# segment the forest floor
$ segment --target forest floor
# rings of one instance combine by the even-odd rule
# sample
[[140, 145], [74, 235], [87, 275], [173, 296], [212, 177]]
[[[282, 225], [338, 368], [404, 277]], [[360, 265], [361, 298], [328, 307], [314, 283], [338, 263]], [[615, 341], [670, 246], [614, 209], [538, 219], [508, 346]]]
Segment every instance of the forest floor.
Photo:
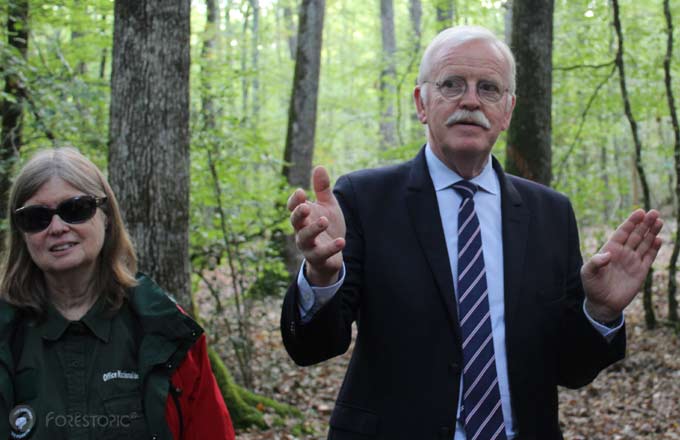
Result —
[[[664, 246], [655, 264], [654, 305], [660, 324], [655, 330], [646, 330], [641, 295], [636, 298], [625, 312], [628, 335], [627, 358], [603, 371], [593, 383], [579, 390], [560, 389], [560, 420], [566, 440], [597, 440], [680, 439], [680, 336], [662, 322], [666, 314], [667, 264], [672, 248], [670, 241], [666, 236]], [[287, 357], [279, 332], [281, 298], [267, 298], [257, 303], [253, 311], [253, 321], [255, 348], [253, 366], [255, 391], [296, 407], [303, 412], [303, 419], [289, 419], [268, 430], [249, 429], [237, 432], [237, 440], [298, 440], [325, 439], [328, 427], [328, 421], [351, 354], [351, 349], [344, 355], [318, 365], [304, 368], [298, 367]], [[265, 417], [273, 426], [277, 417], [264, 407]], [[226, 361], [237, 377], [236, 362], [227, 354]], [[586, 243], [584, 258], [591, 254], [596, 245]], [[308, 434], [292, 435], [302, 423]]]

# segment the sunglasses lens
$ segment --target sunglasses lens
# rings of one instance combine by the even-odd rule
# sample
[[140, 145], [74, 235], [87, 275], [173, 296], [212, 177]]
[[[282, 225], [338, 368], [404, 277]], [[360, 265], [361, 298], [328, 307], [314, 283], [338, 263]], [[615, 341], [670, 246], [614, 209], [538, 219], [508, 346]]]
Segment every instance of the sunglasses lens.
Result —
[[70, 198], [60, 203], [55, 210], [50, 209], [44, 206], [27, 206], [16, 211], [14, 215], [17, 226], [20, 230], [29, 233], [38, 232], [47, 228], [52, 221], [52, 217], [56, 214], [64, 221], [71, 224], [76, 224], [85, 222], [93, 217], [96, 211], [98, 205], [96, 197], [86, 195]]
[[57, 213], [61, 219], [68, 223], [75, 224], [84, 222], [92, 218], [96, 211], [97, 206], [95, 198], [90, 196], [79, 196], [67, 200], [61, 203], [57, 208]]
[[18, 228], [25, 232], [36, 232], [47, 228], [52, 218], [52, 214], [48, 208], [40, 206], [29, 206], [15, 213], [15, 220]]

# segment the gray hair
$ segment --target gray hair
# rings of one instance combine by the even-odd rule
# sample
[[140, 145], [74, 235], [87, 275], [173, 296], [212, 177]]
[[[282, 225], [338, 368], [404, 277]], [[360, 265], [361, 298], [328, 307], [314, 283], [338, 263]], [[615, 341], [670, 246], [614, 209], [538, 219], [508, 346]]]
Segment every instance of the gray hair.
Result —
[[508, 89], [510, 95], [514, 95], [516, 87], [516, 66], [514, 57], [508, 45], [489, 30], [480, 26], [458, 26], [448, 28], [440, 32], [431, 42], [426, 49], [421, 60], [417, 82], [421, 87], [421, 95], [424, 100], [426, 96], [425, 83], [429, 79], [433, 65], [440, 50], [445, 47], [449, 48], [457, 46], [470, 41], [485, 41], [490, 43], [499, 50], [507, 63], [509, 68]]

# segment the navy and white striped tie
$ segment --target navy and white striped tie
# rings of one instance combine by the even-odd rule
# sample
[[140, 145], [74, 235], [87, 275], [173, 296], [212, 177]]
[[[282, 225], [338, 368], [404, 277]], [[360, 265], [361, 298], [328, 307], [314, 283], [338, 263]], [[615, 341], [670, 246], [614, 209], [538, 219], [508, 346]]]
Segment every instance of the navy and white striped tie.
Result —
[[487, 285], [480, 226], [475, 210], [473, 198], [478, 188], [474, 183], [462, 180], [452, 186], [462, 197], [458, 217], [458, 294], [459, 316], [463, 348], [464, 367], [463, 372], [463, 407], [462, 414], [467, 440], [506, 440], [506, 436], [496, 369], [491, 324]]

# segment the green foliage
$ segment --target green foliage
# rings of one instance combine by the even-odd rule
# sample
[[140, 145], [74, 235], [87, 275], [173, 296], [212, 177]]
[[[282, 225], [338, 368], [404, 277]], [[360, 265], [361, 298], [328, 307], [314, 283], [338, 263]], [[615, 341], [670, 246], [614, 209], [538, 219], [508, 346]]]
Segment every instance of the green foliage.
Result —
[[[215, 270], [234, 275], [222, 290], [227, 291], [224, 307], [233, 307], [235, 291], [248, 303], [271, 294], [282, 295], [288, 279], [276, 248], [277, 234], [290, 231], [285, 203], [291, 188], [284, 187], [281, 170], [294, 65], [288, 38], [296, 35], [296, 0], [262, 0], [257, 35], [253, 31], [253, 13], [248, 0], [220, 0], [219, 26], [207, 30], [205, 1], [193, 0], [191, 34], [191, 252], [194, 271]], [[556, 0], [553, 62], [553, 153], [554, 187], [570, 196], [580, 223], [585, 225], [614, 224], [641, 202], [632, 161], [633, 146], [623, 112], [617, 74], [610, 75], [616, 46], [608, 0]], [[397, 83], [394, 97], [399, 147], [379, 152], [379, 83], [381, 52], [379, 2], [327, 1], [314, 162], [326, 165], [334, 179], [347, 171], [410, 159], [425, 142], [424, 128], [414, 116], [412, 92], [424, 46], [437, 32], [435, 0], [422, 1], [422, 41], [414, 39], [407, 2], [395, 2]], [[22, 161], [35, 149], [70, 143], [82, 150], [102, 168], [106, 168], [114, 0], [30, 0], [29, 49], [26, 62], [7, 44], [7, 3], [0, 5], [0, 80], [16, 74], [30, 97], [24, 101], [24, 145], [21, 151]], [[621, 15], [626, 47], [625, 60], [633, 111], [640, 125], [644, 162], [655, 207], [668, 208], [673, 200], [672, 139], [663, 84], [662, 62], [666, 47], [661, 2], [646, 0], [621, 0]], [[501, 35], [505, 35], [505, 0], [456, 1], [455, 24], [483, 24]], [[670, 2], [675, 23], [674, 90], [680, 90], [680, 2]], [[503, 161], [505, 146], [502, 138], [493, 151]], [[215, 49], [206, 52], [203, 42], [212, 36]], [[292, 27], [284, 13], [285, 6], [293, 8]], [[0, 87], [0, 100], [14, 99]], [[252, 50], [257, 40], [257, 62]], [[193, 286], [198, 287], [200, 279], [196, 274]]]

